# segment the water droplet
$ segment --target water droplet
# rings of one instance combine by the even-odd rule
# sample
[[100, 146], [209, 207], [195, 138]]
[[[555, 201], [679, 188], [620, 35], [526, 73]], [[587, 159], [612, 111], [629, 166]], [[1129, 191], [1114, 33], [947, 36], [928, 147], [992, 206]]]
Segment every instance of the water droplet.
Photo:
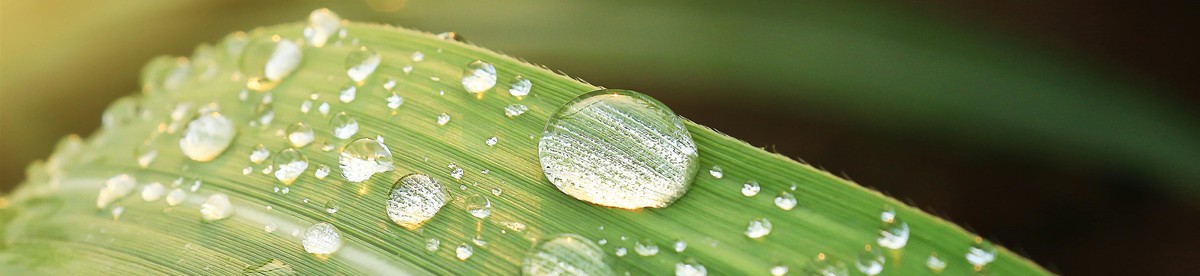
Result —
[[789, 269], [787, 265], [780, 264], [774, 266], [770, 268], [769, 273], [773, 276], [781, 276], [787, 274], [787, 273]]
[[447, 124], [450, 120], [450, 115], [449, 115], [445, 113], [440, 113], [436, 118], [436, 123], [440, 126]]
[[686, 260], [688, 261], [680, 262], [675, 264], [675, 276], [702, 276], [707, 275], [707, 271], [705, 267], [701, 264], [691, 259]]
[[743, 184], [741, 191], [742, 194], [747, 197], [751, 197], [757, 195], [761, 190], [761, 188], [757, 181], [751, 180]]
[[390, 171], [394, 169], [392, 155], [387, 146], [376, 140], [369, 138], [360, 138], [345, 146], [342, 150], [339, 157], [339, 161], [343, 176], [350, 182], [361, 182], [366, 180], [375, 174]]
[[633, 91], [608, 89], [596, 91], [579, 96], [563, 106], [549, 119], [539, 143], [539, 159], [545, 175], [558, 189], [575, 198], [600, 205], [630, 209], [649, 207], [665, 207], [686, 193], [698, 168], [696, 147], [682, 120], [657, 100]]
[[350, 116], [344, 112], [340, 112], [332, 117], [330, 124], [333, 128], [333, 135], [339, 139], [347, 139], [357, 133], [359, 128], [357, 120]]
[[338, 32], [341, 28], [341, 18], [336, 14], [325, 8], [320, 8], [311, 12], [308, 18], [308, 23], [303, 32], [305, 39], [309, 45], [320, 48], [325, 45], [329, 37]]
[[419, 51], [414, 51], [411, 56], [411, 60], [414, 62], [419, 62], [423, 61], [424, 57], [425, 57], [424, 53], [423, 53]]
[[485, 144], [489, 146], [493, 146], [497, 144], [498, 142], [498, 138], [494, 136], [493, 136], [485, 140]]
[[469, 63], [463, 72], [462, 85], [469, 93], [480, 93], [488, 90], [494, 87], [497, 81], [497, 73], [495, 67], [491, 64], [480, 60], [476, 60]]
[[619, 257], [623, 257], [623, 256], [627, 255], [627, 249], [623, 247], [619, 247], [615, 249], [614, 254]]
[[481, 219], [486, 218], [491, 214], [491, 210], [492, 208], [490, 200], [486, 197], [478, 194], [473, 194], [466, 199], [467, 208], [470, 214], [473, 216]]
[[927, 259], [925, 263], [926, 267], [932, 271], [936, 273], [941, 273], [945, 269], [947, 265], [945, 261], [938, 257], [936, 253], [932, 253]]
[[292, 183], [308, 168], [309, 162], [306, 156], [305, 156], [299, 151], [293, 148], [286, 148], [277, 153], [274, 159], [274, 166], [276, 167], [274, 174], [276, 178], [286, 185], [290, 185]]
[[825, 253], [819, 253], [817, 259], [817, 260], [810, 265], [810, 267], [806, 268], [807, 274], [827, 276], [849, 276], [849, 271], [845, 264], [839, 261], [826, 258]]
[[906, 245], [909, 237], [910, 231], [908, 224], [902, 221], [895, 220], [891, 223], [885, 224], [881, 230], [877, 242], [880, 247], [891, 249], [901, 249]]
[[659, 247], [651, 241], [647, 239], [643, 239], [635, 243], [634, 251], [641, 256], [651, 256], [656, 255], [659, 251]]
[[440, 242], [438, 239], [434, 238], [429, 238], [431, 239], [428, 239], [425, 245], [425, 249], [430, 252], [436, 252], [440, 247]]
[[348, 54], [345, 60], [346, 71], [348, 76], [356, 83], [361, 83], [364, 81], [374, 72], [381, 62], [381, 56], [376, 52], [365, 47], [360, 47], [359, 49]]
[[463, 243], [455, 249], [456, 257], [461, 261], [465, 261], [473, 255], [473, 248], [469, 244]]
[[498, 188], [493, 188], [491, 191], [494, 196], [500, 196], [502, 194], [502, 190], [501, 189], [497, 187]]
[[331, 200], [327, 201], [324, 207], [325, 207], [326, 212], [330, 214], [334, 214], [338, 212], [340, 208], [340, 206], [337, 202], [336, 200]]
[[673, 243], [673, 249], [677, 252], [683, 252], [687, 247], [687, 243], [682, 240], [678, 240]]
[[338, 229], [332, 224], [325, 222], [320, 222], [309, 227], [305, 232], [302, 241], [302, 245], [307, 253], [322, 255], [326, 255], [331, 254], [339, 250], [343, 243]]
[[414, 69], [413, 66], [409, 65], [407, 65], [403, 67], [402, 68], [403, 73], [407, 75], [411, 73], [413, 70]]
[[111, 213], [112, 215], [114, 220], [119, 220], [119, 219], [121, 215], [124, 211], [124, 207], [122, 206], [115, 206], [111, 209]]
[[607, 244], [607, 240], [605, 239], [600, 239], [598, 242], [598, 244], [603, 245]]
[[531, 81], [523, 76], [517, 75], [510, 83], [508, 91], [512, 96], [521, 97], [528, 95], [533, 85]]
[[774, 199], [774, 204], [779, 208], [785, 210], [792, 210], [796, 206], [798, 202], [794, 195], [790, 193], [786, 192], [781, 192], [779, 196]]
[[450, 169], [451, 167], [450, 176], [456, 179], [460, 179], [462, 178], [464, 174], [464, 170], [463, 169], [458, 167], [453, 164], [451, 164]]
[[976, 243], [970, 247], [965, 255], [966, 260], [972, 265], [974, 266], [977, 271], [982, 270], [983, 267], [995, 260], [996, 250], [991, 244], [984, 241], [980, 238], [976, 238]]
[[202, 186], [202, 181], [198, 179], [197, 178], [189, 188], [190, 191], [195, 192]]
[[227, 149], [232, 142], [236, 134], [236, 130], [234, 124], [227, 118], [216, 112], [212, 112], [201, 116], [195, 119], [189, 123], [185, 132], [180, 140], [180, 146], [183, 154], [195, 161], [206, 162], [215, 158]]
[[713, 165], [709, 172], [711, 176], [717, 179], [719, 179], [723, 178], [723, 170], [720, 166], [716, 165]]
[[339, 100], [344, 103], [350, 103], [356, 99], [357, 90], [356, 86], [350, 85], [343, 89], [339, 93]]
[[288, 194], [290, 190], [289, 187], [283, 187], [280, 191], [281, 194]]
[[175, 206], [183, 202], [186, 198], [186, 193], [181, 189], [177, 188], [170, 191], [167, 195], [165, 199], [169, 206]]
[[881, 221], [884, 223], [891, 223], [894, 221], [896, 214], [895, 210], [891, 208], [888, 208], [881, 212], [880, 217]]
[[521, 104], [510, 104], [504, 108], [504, 112], [506, 116], [512, 118], [523, 114], [528, 111], [529, 108], [525, 105]]
[[264, 226], [264, 232], [268, 233], [272, 233], [276, 231], [277, 229], [277, 225], [274, 223], [269, 223], [265, 225]]
[[[463, 37], [454, 32], [443, 32], [438, 34], [437, 33], [436, 37], [443, 40], [451, 40], [461, 42], [465, 41]], [[440, 48], [439, 51], [440, 53]]]
[[323, 114], [321, 115], [323, 116], [327, 116], [330, 111], [330, 105], [326, 102], [322, 102], [320, 106], [318, 108], [319, 113]]
[[392, 93], [392, 95], [386, 99], [387, 103], [387, 107], [391, 109], [397, 109], [403, 104], [404, 100], [404, 99], [397, 94], [396, 93]]
[[207, 200], [202, 204], [200, 212], [204, 221], [214, 221], [227, 218], [233, 215], [235, 211], [228, 197], [224, 194], [220, 193], [216, 193], [207, 198]]
[[390, 78], [389, 78], [383, 83], [382, 87], [389, 91], [393, 90], [396, 87], [397, 83], [394, 79]]
[[864, 251], [859, 253], [855, 266], [858, 271], [870, 276], [876, 275], [882, 272], [886, 260], [883, 255], [883, 252], [877, 248], [874, 248], [867, 244]]
[[278, 36], [273, 36], [270, 40], [257, 42], [245, 49], [240, 62], [241, 72], [247, 75], [247, 88], [259, 91], [266, 91], [272, 88], [298, 68], [302, 60], [301, 47], [293, 41], [285, 40]]
[[772, 229], [772, 225], [768, 219], [764, 218], [758, 218], [750, 221], [745, 232], [746, 236], [753, 239], [756, 239], [764, 237], [770, 233]]
[[312, 127], [302, 122], [297, 122], [288, 127], [287, 132], [287, 137], [292, 146], [298, 148], [303, 147], [311, 143], [316, 138]]
[[308, 100], [303, 101], [300, 106], [300, 111], [305, 114], [309, 113], [311, 109], [313, 104], [312, 101]]
[[257, 144], [249, 156], [250, 161], [256, 164], [260, 164], [267, 159], [270, 155], [270, 153], [266, 147], [262, 144]]
[[560, 234], [541, 240], [524, 258], [522, 269], [523, 275], [615, 275], [611, 268], [610, 261], [598, 245], [584, 237], [573, 234]]
[[98, 208], [103, 208], [119, 199], [124, 197], [133, 191], [136, 186], [136, 179], [127, 174], [121, 174], [112, 177], [105, 181], [98, 194], [96, 203]]
[[513, 231], [519, 232], [523, 231], [528, 227], [523, 223], [513, 221], [515, 222], [504, 222], [505, 227]]
[[387, 214], [396, 224], [409, 229], [416, 229], [423, 223], [434, 217], [439, 210], [445, 205], [448, 192], [443, 186], [434, 179], [424, 174], [415, 173], [401, 177], [392, 187], [386, 205]]
[[150, 138], [139, 144], [135, 149], [135, 157], [138, 164], [141, 168], [146, 168], [157, 158], [158, 154], [154, 138]]
[[150, 202], [155, 201], [159, 199], [163, 196], [165, 188], [162, 184], [157, 182], [153, 182], [145, 185], [142, 190], [141, 196], [144, 201]]
[[314, 176], [319, 180], [323, 180], [331, 171], [330, 167], [327, 166], [323, 164], [320, 164], [316, 170], [315, 169]]

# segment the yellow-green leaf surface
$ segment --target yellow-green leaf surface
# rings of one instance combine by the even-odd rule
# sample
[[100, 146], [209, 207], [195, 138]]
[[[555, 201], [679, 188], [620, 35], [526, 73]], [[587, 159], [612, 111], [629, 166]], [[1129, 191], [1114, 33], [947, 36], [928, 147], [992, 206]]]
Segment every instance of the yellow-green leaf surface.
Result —
[[[296, 70], [268, 91], [246, 90], [248, 75], [238, 73], [244, 55], [264, 55], [252, 51], [258, 41], [302, 39], [303, 24], [286, 24], [235, 34], [213, 46], [201, 46], [191, 59], [159, 58], [145, 67], [143, 94], [116, 102], [105, 115], [106, 126], [88, 138], [66, 137], [48, 161], [30, 166], [28, 180], [0, 203], [0, 259], [2, 275], [33, 273], [134, 274], [519, 274], [525, 257], [538, 240], [560, 234], [574, 234], [599, 242], [615, 273], [671, 275], [679, 262], [694, 261], [714, 275], [764, 275], [774, 266], [787, 266], [791, 274], [809, 274], [828, 264], [844, 264], [853, 274], [859, 253], [877, 243], [883, 210], [895, 209], [896, 218], [911, 226], [911, 237], [901, 250], [885, 250], [884, 275], [932, 274], [925, 261], [933, 254], [946, 263], [944, 274], [957, 275], [977, 271], [1000, 275], [1047, 274], [1041, 267], [1000, 247], [993, 262], [981, 267], [970, 265], [964, 256], [981, 239], [963, 229], [890, 198], [797, 161], [773, 154], [689, 121], [685, 123], [699, 150], [701, 171], [687, 194], [666, 208], [629, 210], [595, 206], [561, 193], [544, 176], [538, 162], [538, 139], [549, 116], [565, 102], [599, 87], [472, 45], [420, 32], [380, 25], [347, 23], [345, 38], [334, 37], [325, 47], [302, 46], [302, 61]], [[436, 216], [413, 231], [392, 223], [385, 210], [389, 189], [398, 178], [412, 172], [428, 174], [448, 188], [452, 199]], [[210, 162], [196, 162], [181, 153], [179, 140], [189, 118], [200, 109], [217, 109], [237, 125], [233, 144]], [[352, 139], [381, 137], [394, 157], [395, 169], [357, 184], [346, 181], [338, 167], [338, 151]], [[311, 162], [306, 171], [290, 186], [263, 172], [280, 150], [292, 147], [285, 132], [296, 121], [314, 127], [316, 142], [297, 149]], [[364, 46], [382, 56], [381, 66], [358, 86], [354, 101], [341, 102], [338, 92], [354, 84], [346, 74], [346, 57]], [[300, 242], [306, 228], [321, 221], [337, 226], [344, 244], [338, 252], [323, 257], [306, 253]], [[466, 92], [460, 82], [465, 66], [476, 59], [490, 62], [498, 71], [498, 86], [477, 95]], [[132, 193], [100, 209], [95, 204], [103, 182], [124, 173], [138, 182]], [[236, 213], [227, 219], [205, 222], [199, 207], [211, 194], [228, 194]], [[155, 182], [187, 194], [181, 203], [172, 207], [163, 200], [145, 201], [141, 195], [144, 184]], [[356, 119], [361, 129], [349, 140], [334, 137], [330, 118], [341, 111]], [[467, 196], [481, 195], [492, 201], [492, 215], [480, 220], [467, 212]], [[752, 240], [745, 233], [750, 220], [766, 217], [774, 227], [768, 236]], [[510, 96], [506, 84], [519, 74], [534, 83], [528, 97]], [[775, 206], [776, 195], [793, 193], [799, 204], [789, 211]], [[649, 241], [660, 248], [656, 255], [643, 256], [633, 250], [637, 241]], [[262, 143], [273, 155], [260, 165], [250, 161], [251, 152]], [[761, 193], [747, 197], [740, 191], [747, 180], [761, 184]], [[511, 104], [527, 105], [529, 112], [509, 118], [504, 109]], [[474, 251], [465, 261], [456, 257], [455, 247], [466, 244]], [[137, 158], [153, 150], [157, 156], [143, 168]], [[394, 111], [387, 104], [393, 92], [404, 100]], [[321, 180], [313, 174], [322, 164], [333, 170]], [[715, 164], [723, 169], [720, 179], [707, 172]], [[452, 118], [443, 126], [436, 122], [442, 112]], [[679, 239], [688, 245], [681, 253], [672, 247]], [[439, 241], [437, 251], [426, 250], [430, 239]], [[454, 167], [464, 169], [461, 179], [450, 176]], [[411, 57], [418, 51], [425, 55], [420, 62]], [[261, 114], [274, 114], [265, 126]], [[384, 88], [389, 79], [397, 84], [390, 90]], [[323, 114], [320, 105], [328, 103], [330, 112]], [[484, 142], [496, 136], [494, 147]]]

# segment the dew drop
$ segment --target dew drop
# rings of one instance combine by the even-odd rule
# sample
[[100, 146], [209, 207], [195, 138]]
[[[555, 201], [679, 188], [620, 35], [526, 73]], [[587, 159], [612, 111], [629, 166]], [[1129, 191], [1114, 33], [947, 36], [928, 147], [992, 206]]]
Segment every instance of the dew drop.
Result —
[[412, 65], [407, 65], [403, 67], [402, 68], [403, 73], [407, 75], [411, 73], [413, 70], [414, 69]]
[[673, 249], [677, 252], [683, 252], [687, 247], [687, 243], [682, 240], [678, 240], [673, 243]]
[[489, 146], [495, 146], [498, 142], [498, 138], [494, 136], [493, 136], [485, 140], [485, 144]]
[[436, 252], [440, 247], [440, 242], [438, 239], [434, 238], [429, 238], [431, 239], [428, 239], [425, 245], [425, 249], [429, 252]]
[[469, 63], [463, 72], [462, 85], [468, 92], [474, 94], [486, 91], [494, 87], [497, 81], [497, 73], [495, 67], [491, 64], [480, 60], [476, 60]]
[[157, 158], [158, 154], [154, 138], [150, 138], [143, 142], [138, 145], [135, 149], [135, 157], [138, 164], [141, 168], [146, 168]]
[[936, 253], [932, 253], [927, 259], [925, 263], [926, 267], [932, 271], [936, 273], [940, 273], [946, 268], [947, 264], [945, 261], [938, 257]]
[[890, 208], [888, 208], [881, 212], [880, 216], [880, 220], [884, 223], [892, 223], [896, 217], [896, 213], [894, 209]]
[[419, 62], [423, 61], [424, 57], [425, 57], [424, 53], [423, 53], [419, 51], [416, 51], [411, 54], [411, 60], [414, 62]]
[[615, 249], [614, 254], [619, 257], [623, 257], [623, 256], [627, 255], [627, 249], [623, 247], [619, 247]]
[[169, 206], [175, 206], [183, 202], [186, 198], [186, 193], [182, 189], [176, 188], [169, 192], [166, 197], [165, 200]]
[[344, 112], [340, 112], [333, 116], [330, 123], [333, 129], [333, 135], [339, 139], [348, 139], [358, 132], [359, 126], [357, 120], [350, 116]]
[[531, 81], [523, 76], [518, 75], [510, 82], [508, 91], [510, 95], [517, 97], [521, 97], [525, 96], [529, 94], [533, 85]]
[[392, 90], [396, 87], [397, 83], [394, 79], [388, 78], [384, 83], [382, 86], [385, 90], [391, 91]]
[[910, 230], [907, 223], [899, 220], [893, 220], [893, 222], [885, 224], [881, 230], [877, 242], [879, 246], [889, 249], [901, 249], [906, 245], [909, 238]]
[[[350, 103], [356, 99], [357, 90], [357, 86], [350, 85], [343, 89], [339, 93], [339, 100], [344, 103]], [[326, 111], [322, 114], [327, 113]]]
[[122, 97], [108, 106], [103, 113], [101, 118], [103, 128], [113, 128], [117, 126], [125, 124], [131, 121], [136, 117], [137, 109], [137, 100], [132, 97]]
[[464, 174], [464, 170], [463, 169], [458, 167], [453, 164], [451, 164], [450, 169], [451, 167], [450, 176], [453, 178], [457, 180], [462, 178]]
[[300, 111], [305, 114], [309, 113], [311, 110], [313, 104], [311, 100], [306, 100], [300, 104]]
[[318, 108], [319, 113], [323, 114], [321, 115], [323, 116], [327, 116], [330, 111], [330, 105], [326, 102], [322, 102], [320, 106]]
[[267, 159], [270, 155], [270, 153], [266, 147], [262, 144], [257, 144], [249, 156], [250, 161], [256, 164], [260, 164]]
[[153, 182], [145, 185], [142, 190], [141, 196], [144, 201], [150, 202], [155, 201], [159, 199], [163, 196], [165, 188], [162, 184], [157, 182]]
[[236, 134], [236, 130], [234, 124], [228, 119], [219, 113], [214, 112], [203, 115], [193, 120], [189, 123], [185, 132], [180, 140], [180, 146], [183, 154], [194, 161], [205, 162], [212, 160], [218, 156], [227, 149], [232, 142]]
[[[464, 37], [454, 32], [441, 32], [443, 33], [436, 34], [436, 37], [443, 40], [451, 40], [461, 42], [465, 41]], [[441, 52], [440, 48], [438, 52]]]
[[456, 247], [455, 253], [457, 258], [461, 261], [465, 261], [473, 255], [473, 248], [470, 244], [463, 243]]
[[761, 190], [761, 188], [757, 181], [751, 180], [743, 184], [741, 191], [742, 194], [747, 197], [751, 197], [757, 195]]
[[408, 229], [415, 229], [436, 215], [439, 210], [446, 204], [446, 199], [449, 195], [445, 188], [434, 179], [424, 174], [414, 173], [402, 177], [394, 183], [389, 194], [389, 198], [386, 203], [387, 216], [395, 223]]
[[282, 150], [275, 155], [274, 162], [275, 169], [274, 174], [276, 178], [286, 185], [290, 185], [306, 170], [309, 165], [309, 162], [306, 156], [299, 151], [293, 148], [288, 148]]
[[376, 140], [369, 138], [360, 138], [345, 146], [342, 150], [339, 157], [339, 161], [343, 176], [350, 182], [361, 182], [366, 180], [375, 174], [394, 170], [392, 155], [387, 146]]
[[287, 137], [292, 146], [296, 148], [304, 147], [314, 141], [315, 135], [312, 127], [302, 122], [297, 122], [288, 127], [287, 132]]
[[203, 219], [210, 222], [227, 218], [233, 215], [235, 211], [228, 197], [222, 193], [216, 193], [207, 198], [207, 199], [202, 205], [200, 211]]
[[325, 222], [320, 222], [309, 227], [305, 232], [302, 241], [302, 245], [307, 253], [322, 255], [326, 255], [331, 254], [339, 250], [343, 243], [338, 229], [332, 224]]
[[326, 8], [320, 8], [311, 12], [308, 18], [308, 23], [303, 32], [306, 41], [309, 45], [320, 48], [324, 46], [330, 37], [341, 29], [341, 20], [339, 16]]
[[365, 47], [360, 47], [359, 49], [348, 54], [345, 60], [346, 71], [348, 76], [356, 83], [362, 83], [374, 72], [381, 62], [381, 56], [376, 52]]
[[600, 247], [587, 238], [573, 234], [560, 234], [541, 240], [524, 258], [522, 269], [522, 275], [615, 275], [611, 267], [609, 258], [603, 252]]
[[877, 248], [867, 245], [864, 251], [860, 252], [857, 260], [855, 264], [856, 269], [860, 272], [870, 276], [877, 275], [883, 271], [886, 260], [882, 251]]
[[269, 40], [256, 43], [248, 47], [243, 54], [240, 63], [241, 72], [247, 75], [247, 88], [259, 91], [268, 91], [298, 68], [302, 60], [301, 47], [293, 41], [285, 40], [278, 36], [274, 36]]
[[798, 202], [794, 195], [790, 193], [786, 192], [781, 192], [779, 196], [774, 199], [774, 204], [779, 208], [783, 210], [792, 210], [796, 206]]
[[680, 262], [675, 264], [675, 276], [702, 276], [707, 275], [707, 271], [705, 267], [701, 264], [691, 259], [686, 260], [688, 261]]
[[976, 238], [976, 243], [970, 247], [965, 255], [966, 260], [978, 270], [982, 270], [982, 268], [995, 260], [996, 250], [992, 245], [984, 241], [980, 238]]
[[436, 118], [436, 123], [440, 126], [442, 126], [446, 124], [451, 120], [450, 115], [449, 115], [445, 113], [440, 113]]
[[810, 273], [806, 274], [828, 276], [849, 276], [849, 271], [845, 264], [839, 261], [829, 259], [822, 253], [818, 255], [818, 259], [807, 268]]
[[500, 196], [502, 194], [502, 190], [501, 189], [497, 187], [498, 188], [493, 188], [491, 191], [494, 196]]
[[323, 164], [320, 164], [316, 170], [314, 171], [314, 175], [318, 180], [322, 180], [326, 177], [328, 176], [331, 171], [330, 167], [327, 166]]
[[766, 236], [771, 233], [772, 228], [772, 224], [768, 219], [764, 218], [758, 218], [750, 221], [745, 232], [746, 236], [752, 239], [758, 239]]
[[268, 233], [272, 233], [276, 231], [277, 229], [277, 225], [274, 223], [269, 223], [265, 225], [264, 226], [264, 232]]
[[121, 174], [112, 177], [105, 181], [98, 194], [96, 203], [98, 208], [103, 208], [119, 199], [124, 197], [133, 191], [137, 184], [135, 178], [127, 174]]
[[387, 103], [387, 107], [394, 110], [394, 109], [398, 109], [403, 103], [404, 99], [397, 94], [393, 92], [391, 96], [387, 98], [386, 99]]
[[634, 247], [634, 251], [641, 256], [652, 256], [656, 255], [659, 251], [659, 247], [651, 241], [647, 239], [643, 239], [636, 242]]
[[340, 206], [337, 202], [336, 200], [331, 200], [327, 201], [324, 207], [325, 207], [326, 212], [330, 214], [334, 214], [338, 212], [340, 208]]
[[124, 207], [122, 206], [114, 206], [111, 210], [111, 216], [112, 214], [114, 220], [119, 220], [119, 219], [121, 215], [124, 211]]
[[711, 176], [717, 179], [719, 179], [723, 178], [723, 170], [720, 166], [716, 165], [713, 165], [709, 172]]
[[788, 266], [780, 264], [781, 265], [776, 265], [770, 268], [769, 273], [773, 276], [781, 276], [786, 275], [789, 269]]
[[492, 208], [490, 200], [486, 197], [482, 195], [478, 194], [473, 194], [466, 199], [466, 203], [469, 213], [473, 216], [481, 219], [486, 218], [491, 214]]
[[504, 108], [504, 112], [507, 117], [512, 118], [516, 117], [523, 114], [528, 111], [529, 108], [525, 105], [521, 104], [510, 104]]
[[698, 168], [696, 147], [682, 120], [661, 103], [649, 97], [633, 91], [608, 89], [584, 94], [568, 102], [549, 119], [539, 143], [539, 159], [546, 177], [564, 193], [581, 200], [599, 205], [630, 209], [668, 206], [687, 192]]

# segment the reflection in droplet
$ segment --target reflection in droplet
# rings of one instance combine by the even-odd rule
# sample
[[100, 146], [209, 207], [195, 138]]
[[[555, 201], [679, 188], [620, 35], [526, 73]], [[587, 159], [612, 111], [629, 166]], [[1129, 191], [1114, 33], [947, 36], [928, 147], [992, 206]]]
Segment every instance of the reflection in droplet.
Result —
[[326, 222], [320, 222], [309, 227], [305, 232], [302, 241], [302, 245], [307, 253], [322, 255], [326, 255], [331, 254], [339, 250], [342, 245], [342, 241], [341, 236], [337, 228], [331, 224]]

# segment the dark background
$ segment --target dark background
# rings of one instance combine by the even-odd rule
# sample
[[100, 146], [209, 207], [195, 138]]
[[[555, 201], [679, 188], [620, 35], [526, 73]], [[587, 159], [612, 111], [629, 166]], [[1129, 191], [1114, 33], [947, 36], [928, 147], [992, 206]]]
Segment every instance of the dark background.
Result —
[[685, 117], [774, 152], [802, 160], [921, 207], [1017, 251], [1053, 271], [1068, 274], [1193, 274], [1200, 270], [1200, 236], [1195, 225], [1200, 219], [1200, 47], [1200, 1], [1147, 3], [1064, 0], [1022, 1], [859, 1], [740, 3], [689, 1], [649, 3], [640, 2], [482, 3], [475, 1], [150, 1], [2, 1], [0, 13], [0, 195], [23, 180], [25, 164], [48, 156], [55, 142], [65, 134], [94, 132], [106, 103], [138, 90], [138, 68], [152, 57], [163, 54], [188, 56], [197, 43], [213, 43], [226, 34], [256, 26], [301, 21], [315, 7], [329, 7], [349, 20], [383, 22], [432, 32], [455, 31], [475, 43], [609, 87], [636, 90], [654, 96]]

